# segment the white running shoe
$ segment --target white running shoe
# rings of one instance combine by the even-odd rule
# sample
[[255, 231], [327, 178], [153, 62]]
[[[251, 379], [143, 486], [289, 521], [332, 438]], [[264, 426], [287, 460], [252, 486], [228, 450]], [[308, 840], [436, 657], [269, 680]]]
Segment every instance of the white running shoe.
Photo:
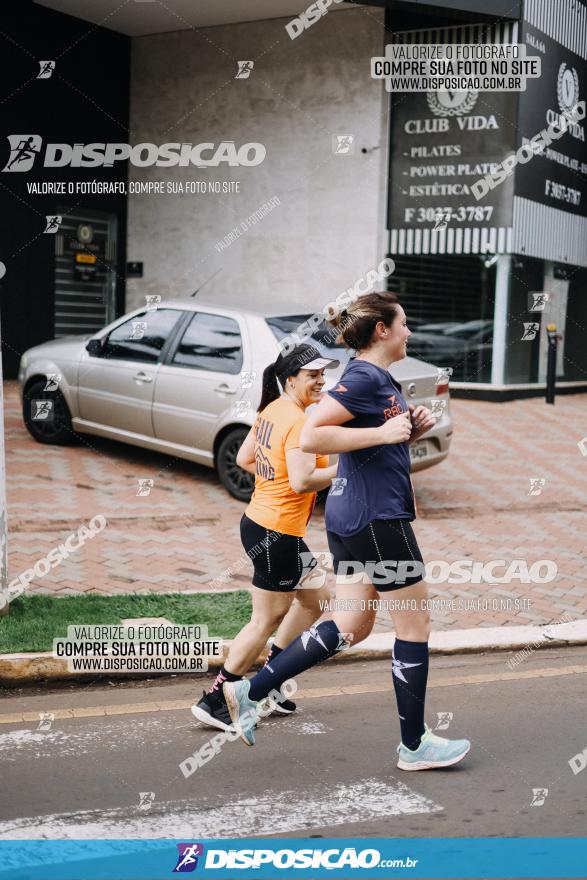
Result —
[[451, 766], [461, 761], [468, 754], [471, 744], [467, 739], [451, 740], [437, 736], [425, 724], [425, 732], [422, 737], [420, 745], [416, 751], [409, 750], [401, 742], [397, 749], [399, 756], [397, 767], [403, 770], [412, 771], [433, 769]]

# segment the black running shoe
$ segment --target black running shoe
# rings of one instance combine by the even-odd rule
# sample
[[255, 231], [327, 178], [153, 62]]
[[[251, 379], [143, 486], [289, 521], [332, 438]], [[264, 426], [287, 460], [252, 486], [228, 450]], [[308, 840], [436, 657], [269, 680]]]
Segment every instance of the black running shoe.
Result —
[[296, 711], [297, 706], [296, 703], [291, 700], [282, 697], [279, 701], [271, 699], [269, 701], [273, 712], [278, 714], [287, 715], [291, 714]]
[[202, 698], [197, 704], [192, 705], [191, 710], [193, 715], [206, 726], [213, 727], [226, 731], [232, 726], [230, 715], [222, 692], [218, 695], [204, 691]]

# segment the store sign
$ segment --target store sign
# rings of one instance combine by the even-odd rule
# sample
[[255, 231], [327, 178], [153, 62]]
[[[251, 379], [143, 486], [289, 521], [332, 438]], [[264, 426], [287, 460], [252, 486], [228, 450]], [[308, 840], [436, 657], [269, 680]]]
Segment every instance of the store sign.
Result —
[[[516, 144], [516, 108], [518, 95], [511, 92], [492, 93], [471, 91], [450, 91], [444, 92], [394, 94], [392, 102], [392, 136], [389, 209], [389, 226], [393, 229], [426, 229], [430, 230], [511, 227], [512, 213], [513, 180], [507, 181], [480, 201], [475, 198], [471, 190], [472, 184], [493, 169]], [[424, 42], [417, 33], [413, 41]]]
[[97, 258], [94, 254], [82, 253], [76, 253], [74, 256], [74, 279], [82, 281], [91, 281], [96, 274], [97, 264]]
[[[561, 118], [579, 104], [587, 100], [587, 62], [530, 25], [524, 23], [523, 40], [542, 60], [542, 77], [538, 80], [528, 80], [526, 92], [520, 95], [519, 117], [518, 126], [521, 139], [518, 144], [526, 143], [546, 126], [560, 126]], [[515, 177], [515, 194], [547, 206], [585, 217], [587, 213], [587, 121], [584, 117], [568, 127], [561, 137], [535, 154], [531, 161], [517, 167]]]

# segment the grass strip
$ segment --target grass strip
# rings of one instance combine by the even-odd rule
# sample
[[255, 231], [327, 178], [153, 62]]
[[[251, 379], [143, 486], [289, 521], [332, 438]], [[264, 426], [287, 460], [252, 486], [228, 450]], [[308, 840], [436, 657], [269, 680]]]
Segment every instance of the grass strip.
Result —
[[53, 638], [66, 636], [68, 625], [119, 624], [123, 618], [162, 617], [175, 623], [207, 625], [209, 637], [233, 638], [250, 619], [251, 605], [250, 595], [246, 590], [230, 593], [206, 594], [201, 595], [165, 594], [108, 596], [88, 595], [59, 597], [36, 595], [19, 597], [12, 602], [7, 616], [0, 617], [0, 653], [13, 653], [52, 650]]

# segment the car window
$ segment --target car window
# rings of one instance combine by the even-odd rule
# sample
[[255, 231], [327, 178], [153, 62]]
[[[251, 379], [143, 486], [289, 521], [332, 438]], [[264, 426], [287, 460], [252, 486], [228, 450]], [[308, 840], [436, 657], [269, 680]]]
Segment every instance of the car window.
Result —
[[237, 321], [229, 317], [201, 312], [196, 312], [184, 333], [172, 360], [172, 364], [181, 366], [235, 374], [240, 372], [243, 360], [241, 335]]
[[157, 308], [153, 310], [148, 310], [133, 317], [116, 328], [110, 333], [102, 350], [101, 357], [132, 360], [156, 363], [163, 347], [178, 320], [184, 314], [181, 310]]
[[340, 332], [324, 321], [308, 335], [304, 327], [311, 315], [299, 315], [270, 317], [265, 320], [279, 342], [287, 336], [292, 335], [295, 341], [295, 335], [303, 342], [312, 345], [319, 350], [322, 355], [332, 357], [333, 355], [332, 349], [336, 349], [336, 358], [344, 363], [350, 356], [351, 352], [341, 343], [336, 342]]

